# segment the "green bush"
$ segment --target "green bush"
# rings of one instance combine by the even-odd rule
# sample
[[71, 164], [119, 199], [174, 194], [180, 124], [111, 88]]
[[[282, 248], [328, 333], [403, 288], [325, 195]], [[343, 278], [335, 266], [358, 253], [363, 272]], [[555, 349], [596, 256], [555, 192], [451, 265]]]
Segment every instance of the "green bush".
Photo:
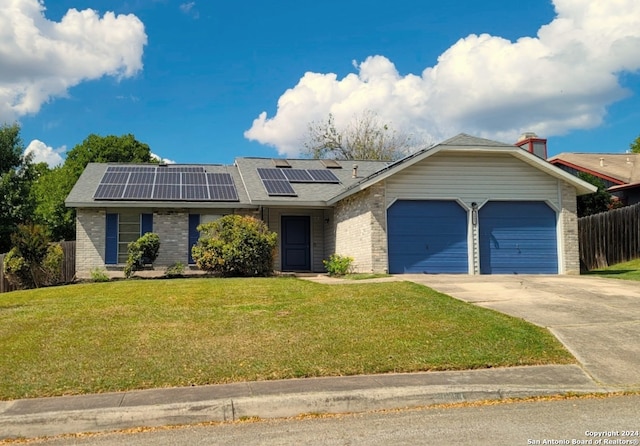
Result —
[[352, 257], [344, 256], [337, 254], [332, 254], [328, 260], [323, 260], [323, 263], [327, 271], [330, 276], [343, 276], [351, 272], [354, 259]]
[[167, 268], [165, 272], [165, 276], [170, 278], [175, 277], [180, 277], [184, 274], [185, 266], [184, 264], [180, 262], [176, 262], [168, 267]]
[[153, 264], [157, 258], [160, 246], [159, 236], [154, 233], [146, 233], [135, 241], [128, 244], [128, 256], [124, 271], [125, 278], [131, 278], [135, 272], [140, 270], [147, 264]]
[[108, 275], [104, 269], [99, 268], [95, 268], [91, 270], [91, 277], [93, 282], [108, 282], [110, 279]]
[[35, 288], [57, 284], [61, 282], [61, 273], [64, 254], [60, 244], [50, 242], [44, 226], [30, 224], [28, 225], [19, 225], [17, 230], [11, 237], [13, 247], [5, 257], [4, 262], [4, 270], [8, 280], [14, 285], [20, 288]]
[[200, 225], [198, 229], [201, 235], [197, 243], [192, 249], [192, 255], [198, 267], [202, 270], [217, 273], [224, 276], [241, 276], [241, 277], [270, 275], [273, 271], [273, 256], [277, 241], [277, 234], [270, 231], [265, 223], [253, 217], [236, 215], [227, 215], [211, 223]]

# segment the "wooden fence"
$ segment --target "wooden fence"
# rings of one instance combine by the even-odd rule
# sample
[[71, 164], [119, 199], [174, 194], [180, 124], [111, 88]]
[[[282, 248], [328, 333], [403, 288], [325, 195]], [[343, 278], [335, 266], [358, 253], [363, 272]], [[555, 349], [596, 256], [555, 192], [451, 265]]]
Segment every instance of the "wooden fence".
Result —
[[580, 218], [578, 221], [580, 256], [582, 267], [588, 270], [603, 268], [618, 263], [640, 258], [640, 203], [618, 209]]
[[[65, 242], [60, 242], [64, 255], [61, 274], [62, 283], [68, 283], [73, 282], [75, 278], [76, 256], [76, 241], [67, 241]], [[0, 254], [0, 293], [8, 292], [17, 289], [9, 283], [4, 274], [4, 260], [5, 254]]]

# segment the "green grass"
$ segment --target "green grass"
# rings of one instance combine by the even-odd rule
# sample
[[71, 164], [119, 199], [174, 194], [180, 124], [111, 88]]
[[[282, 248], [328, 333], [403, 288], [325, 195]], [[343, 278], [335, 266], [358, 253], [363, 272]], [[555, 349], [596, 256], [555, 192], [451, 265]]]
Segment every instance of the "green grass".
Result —
[[9, 399], [269, 379], [373, 373], [424, 371], [575, 362], [569, 353], [545, 330], [516, 319], [464, 303], [421, 286], [407, 282], [324, 285], [293, 278], [233, 279], [141, 280], [83, 284], [0, 294], [0, 399]]
[[593, 275], [598, 275], [611, 278], [640, 281], [640, 259], [637, 259], [614, 265], [603, 269], [590, 271], [586, 274]]

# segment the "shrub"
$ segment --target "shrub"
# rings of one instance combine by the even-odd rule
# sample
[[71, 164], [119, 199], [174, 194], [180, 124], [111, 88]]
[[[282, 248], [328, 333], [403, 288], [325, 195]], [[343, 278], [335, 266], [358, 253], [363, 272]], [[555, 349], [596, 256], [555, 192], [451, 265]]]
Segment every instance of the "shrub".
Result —
[[173, 277], [179, 277], [183, 275], [185, 269], [185, 265], [184, 264], [180, 262], [176, 262], [168, 267], [167, 268], [165, 272], [165, 276], [170, 278]]
[[273, 255], [277, 240], [277, 234], [270, 231], [265, 223], [253, 217], [236, 215], [227, 215], [213, 222], [198, 226], [201, 235], [197, 243], [192, 249], [192, 255], [198, 267], [203, 270], [220, 274], [224, 276], [265, 276], [273, 273]]
[[61, 282], [62, 263], [64, 256], [62, 248], [58, 243], [50, 243], [44, 226], [30, 224], [28, 225], [19, 225], [17, 230], [11, 237], [13, 247], [4, 259], [4, 271], [11, 283], [20, 288], [35, 288], [57, 284]]
[[106, 271], [100, 268], [95, 268], [91, 270], [91, 275], [92, 281], [97, 282], [108, 282], [110, 279]]
[[337, 254], [332, 254], [328, 260], [323, 260], [323, 263], [327, 271], [330, 276], [342, 276], [347, 274], [351, 272], [354, 259], [352, 257], [344, 256]]
[[131, 278], [135, 272], [140, 270], [147, 264], [152, 264], [157, 258], [160, 246], [159, 236], [154, 233], [146, 233], [135, 241], [128, 244], [128, 256], [124, 271], [125, 278]]

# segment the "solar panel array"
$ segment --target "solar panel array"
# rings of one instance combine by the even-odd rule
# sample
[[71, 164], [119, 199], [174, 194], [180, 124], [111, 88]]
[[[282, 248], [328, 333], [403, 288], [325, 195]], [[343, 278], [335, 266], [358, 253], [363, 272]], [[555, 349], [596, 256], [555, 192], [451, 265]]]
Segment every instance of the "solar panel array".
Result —
[[198, 201], [239, 201], [238, 193], [230, 173], [207, 173], [203, 166], [177, 166], [173, 167], [149, 166], [109, 166], [106, 171], [94, 195], [95, 200], [143, 200]]
[[298, 196], [290, 183], [339, 183], [339, 180], [332, 171], [317, 169], [299, 169], [289, 168], [285, 169], [279, 168], [258, 168], [257, 170], [260, 177], [267, 192], [271, 196]]

